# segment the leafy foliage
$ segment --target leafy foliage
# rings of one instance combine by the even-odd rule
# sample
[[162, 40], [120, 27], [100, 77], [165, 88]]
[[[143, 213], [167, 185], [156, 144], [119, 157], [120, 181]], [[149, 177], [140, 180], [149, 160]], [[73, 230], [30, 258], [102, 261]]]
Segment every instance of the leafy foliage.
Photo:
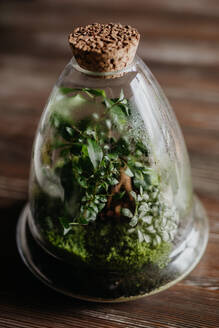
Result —
[[100, 147], [96, 141], [89, 138], [88, 138], [87, 142], [88, 142], [87, 150], [88, 150], [89, 157], [94, 167], [94, 169], [97, 169], [100, 164], [102, 160], [103, 156], [102, 148]]
[[[105, 91], [101, 89], [80, 88], [60, 88], [60, 92], [67, 97], [74, 97], [81, 94], [86, 95], [94, 102], [99, 102], [103, 107], [102, 113], [96, 112], [75, 122], [71, 117], [67, 118], [55, 110], [50, 117], [50, 123], [55, 135], [51, 148], [56, 151], [59, 159], [54, 165], [54, 171], [60, 178], [61, 184], [64, 190], [66, 208], [65, 215], [59, 218], [64, 234], [69, 233], [74, 226], [88, 224], [95, 221], [99, 218], [110, 219], [116, 218], [128, 221], [130, 226], [129, 233], [134, 233], [141, 242], [145, 242], [154, 246], [158, 245], [163, 241], [168, 242], [172, 240], [177, 226], [177, 217], [175, 212], [168, 209], [161, 200], [159, 185], [160, 179], [157, 173], [150, 167], [148, 159], [148, 150], [142, 140], [133, 137], [130, 124], [131, 110], [128, 100], [124, 96], [123, 90], [118, 98], [107, 98]], [[73, 216], [69, 211], [75, 203], [79, 204]]]

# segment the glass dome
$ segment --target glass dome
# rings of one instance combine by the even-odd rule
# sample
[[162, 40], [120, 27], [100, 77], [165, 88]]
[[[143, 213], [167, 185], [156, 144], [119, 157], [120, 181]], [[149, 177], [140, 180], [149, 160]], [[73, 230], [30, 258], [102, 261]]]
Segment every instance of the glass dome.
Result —
[[183, 138], [175, 116], [163, 92], [148, 68], [137, 55], [132, 64], [123, 70], [110, 73], [95, 73], [82, 69], [73, 58], [65, 68], [54, 88], [41, 118], [34, 143], [29, 188], [29, 204], [21, 216], [18, 227], [17, 239], [20, 252], [25, 262], [34, 274], [51, 287], [68, 295], [93, 301], [124, 301], [152, 294], [171, 286], [190, 272], [198, 262], [204, 251], [207, 242], [208, 230], [206, 215], [199, 201], [193, 193], [189, 160]]

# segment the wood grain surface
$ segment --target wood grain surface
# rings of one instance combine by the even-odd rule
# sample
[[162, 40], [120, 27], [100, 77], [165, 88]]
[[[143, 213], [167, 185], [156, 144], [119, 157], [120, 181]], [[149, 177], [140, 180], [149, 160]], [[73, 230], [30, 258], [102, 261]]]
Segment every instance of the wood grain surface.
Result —
[[[101, 0], [63, 0], [7, 1], [1, 0], [0, 6], [0, 197], [0, 327], [5, 328], [62, 328], [67, 327], [158, 328], [219, 328], [219, 159], [219, 0], [136, 0], [132, 1], [122, 0], [105, 1]], [[67, 298], [50, 290], [35, 279], [27, 270], [18, 255], [15, 243], [15, 229], [18, 216], [27, 199], [27, 190], [31, 148], [36, 127], [51, 88], [71, 56], [67, 40], [67, 36], [74, 26], [95, 22], [119, 22], [136, 26], [142, 35], [139, 53], [148, 65], [164, 89], [174, 109], [182, 128], [190, 155], [194, 187], [206, 208], [210, 222], [210, 237], [206, 252], [200, 263], [188, 277], [165, 292], [133, 302], [117, 304], [94, 304]]]

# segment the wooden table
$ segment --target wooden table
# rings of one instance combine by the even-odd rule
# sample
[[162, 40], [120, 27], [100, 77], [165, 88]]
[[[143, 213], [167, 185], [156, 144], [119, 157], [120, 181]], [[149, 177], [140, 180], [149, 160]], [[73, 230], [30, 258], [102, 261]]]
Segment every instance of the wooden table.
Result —
[[[101, 1], [80, 0], [26, 1], [2, 1], [0, 5], [1, 46], [0, 61], [0, 215], [1, 225], [0, 250], [0, 328], [18, 327], [22, 328], [107, 327], [135, 327], [206, 328], [219, 326], [219, 256], [219, 122], [219, 0], [182, 1], [176, 0], [137, 0], [133, 1], [121, 0]], [[31, 147], [37, 123], [52, 86], [71, 55], [67, 42], [67, 36], [74, 25], [90, 23], [96, 21], [104, 22], [120, 21], [137, 27], [142, 35], [139, 53], [147, 63], [163, 87], [172, 104], [181, 125], [190, 154], [194, 186], [206, 209], [210, 220], [210, 238], [206, 253], [197, 267], [187, 278], [165, 292], [133, 302], [117, 304], [93, 304], [67, 298], [52, 291], [37, 281], [25, 267], [18, 255], [15, 243], [15, 225], [20, 212], [27, 199], [27, 189]]]

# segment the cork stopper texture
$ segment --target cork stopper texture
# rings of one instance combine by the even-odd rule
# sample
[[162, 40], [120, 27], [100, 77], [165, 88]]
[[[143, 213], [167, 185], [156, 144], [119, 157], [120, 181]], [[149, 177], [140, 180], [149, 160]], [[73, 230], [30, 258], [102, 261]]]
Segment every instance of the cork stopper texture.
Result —
[[111, 72], [121, 70], [125, 68], [132, 63], [140, 40], [140, 35], [136, 29], [128, 25], [123, 26], [123, 25], [114, 23], [104, 24], [95, 23], [90, 25], [75, 28], [73, 32], [69, 36], [69, 43], [72, 49], [73, 54], [78, 64], [84, 69], [95, 72]]

